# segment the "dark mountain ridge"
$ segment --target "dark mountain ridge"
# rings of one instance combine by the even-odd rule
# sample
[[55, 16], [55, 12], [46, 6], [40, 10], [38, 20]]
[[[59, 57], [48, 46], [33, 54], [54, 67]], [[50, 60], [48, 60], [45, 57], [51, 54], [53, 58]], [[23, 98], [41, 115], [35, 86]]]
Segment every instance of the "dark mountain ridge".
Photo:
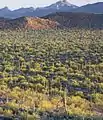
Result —
[[102, 29], [103, 27], [103, 14], [99, 14], [87, 13], [79, 13], [65, 12], [58, 12], [60, 13], [51, 14], [44, 17], [43, 18], [52, 20], [58, 22], [61, 26], [63, 28], [75, 28], [73, 27], [80, 28], [92, 28], [96, 29], [97, 28]]

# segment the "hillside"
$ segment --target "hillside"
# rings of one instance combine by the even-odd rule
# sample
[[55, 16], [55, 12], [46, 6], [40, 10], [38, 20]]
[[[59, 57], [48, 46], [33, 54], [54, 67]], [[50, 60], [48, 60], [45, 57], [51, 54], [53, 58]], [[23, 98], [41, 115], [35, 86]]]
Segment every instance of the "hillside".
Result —
[[47, 19], [38, 18], [28, 17], [22, 17], [20, 18], [8, 20], [9, 19], [2, 19], [1, 17], [0, 22], [0, 29], [36, 29], [34, 30], [43, 29], [47, 29], [56, 27], [58, 25], [57, 22], [52, 21]]
[[64, 12], [60, 12], [52, 14], [42, 17], [43, 18], [33, 17], [22, 17], [15, 19], [10, 19], [0, 18], [0, 29], [12, 29], [10, 30], [19, 29], [32, 29], [36, 30], [40, 29], [44, 29], [61, 28], [61, 29], [68, 28], [88, 28], [99, 29], [103, 29], [103, 14], [98, 14], [84, 13], [80, 13]]
[[65, 12], [61, 12], [52, 14], [49, 15], [42, 18], [44, 18], [52, 20], [58, 22], [61, 26], [61, 28], [75, 28], [73, 27], [80, 28], [103, 28], [103, 14], [99, 14], [85, 13], [79, 13]]

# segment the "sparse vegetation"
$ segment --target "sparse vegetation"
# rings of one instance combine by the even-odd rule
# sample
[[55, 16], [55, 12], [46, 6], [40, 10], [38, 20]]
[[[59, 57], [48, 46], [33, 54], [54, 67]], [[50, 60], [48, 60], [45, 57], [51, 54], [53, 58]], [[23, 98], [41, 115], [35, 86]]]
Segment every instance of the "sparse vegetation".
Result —
[[9, 116], [15, 115], [22, 116], [26, 119], [34, 120], [36, 119], [49, 120], [49, 118], [53, 119], [53, 118], [57, 119], [65, 120], [66, 118], [75, 120], [74, 115], [79, 120], [83, 117], [93, 117], [98, 116], [94, 119], [100, 120], [103, 114], [103, 30], [88, 30], [82, 29], [54, 30], [41, 30], [37, 31], [33, 30], [17, 31], [12, 31], [8, 30], [0, 31], [0, 102], [1, 106], [0, 113]]

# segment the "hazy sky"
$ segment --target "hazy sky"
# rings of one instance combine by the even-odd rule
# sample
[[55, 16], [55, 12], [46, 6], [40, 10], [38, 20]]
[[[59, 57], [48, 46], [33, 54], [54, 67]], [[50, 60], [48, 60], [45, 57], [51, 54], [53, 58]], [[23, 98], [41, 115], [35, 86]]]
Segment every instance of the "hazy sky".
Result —
[[[1, 0], [0, 4], [0, 8], [2, 8], [6, 6], [7, 6], [11, 9], [14, 9], [22, 7], [30, 7], [31, 6], [35, 8], [35, 7], [39, 7], [49, 5], [52, 3], [59, 1], [60, 0]], [[68, 0], [68, 2], [72, 3], [79, 6], [89, 3], [102, 2], [103, 2], [103, 0]]]

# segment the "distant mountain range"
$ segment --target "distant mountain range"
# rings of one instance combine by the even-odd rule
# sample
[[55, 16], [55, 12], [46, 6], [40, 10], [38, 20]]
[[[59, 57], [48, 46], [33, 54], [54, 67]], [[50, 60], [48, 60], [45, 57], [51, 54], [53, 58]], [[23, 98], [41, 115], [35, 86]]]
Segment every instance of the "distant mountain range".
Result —
[[103, 2], [97, 2], [99, 3], [90, 4], [84, 5], [86, 6], [79, 7], [75, 9], [72, 9], [71, 12], [78, 12], [91, 13], [103, 13]]
[[69, 3], [67, 0], [63, 0], [59, 1], [49, 6], [37, 8], [29, 7], [31, 8], [20, 8], [16, 10], [11, 11], [13, 10], [11, 10], [7, 7], [0, 9], [0, 17], [11, 18], [16, 18], [24, 16], [30, 16], [34, 17], [35, 16], [40, 17], [45, 16], [52, 13], [61, 12], [78, 12], [93, 13], [103, 13], [103, 2], [101, 2], [93, 4], [88, 4], [84, 6], [80, 7], [77, 6]]

